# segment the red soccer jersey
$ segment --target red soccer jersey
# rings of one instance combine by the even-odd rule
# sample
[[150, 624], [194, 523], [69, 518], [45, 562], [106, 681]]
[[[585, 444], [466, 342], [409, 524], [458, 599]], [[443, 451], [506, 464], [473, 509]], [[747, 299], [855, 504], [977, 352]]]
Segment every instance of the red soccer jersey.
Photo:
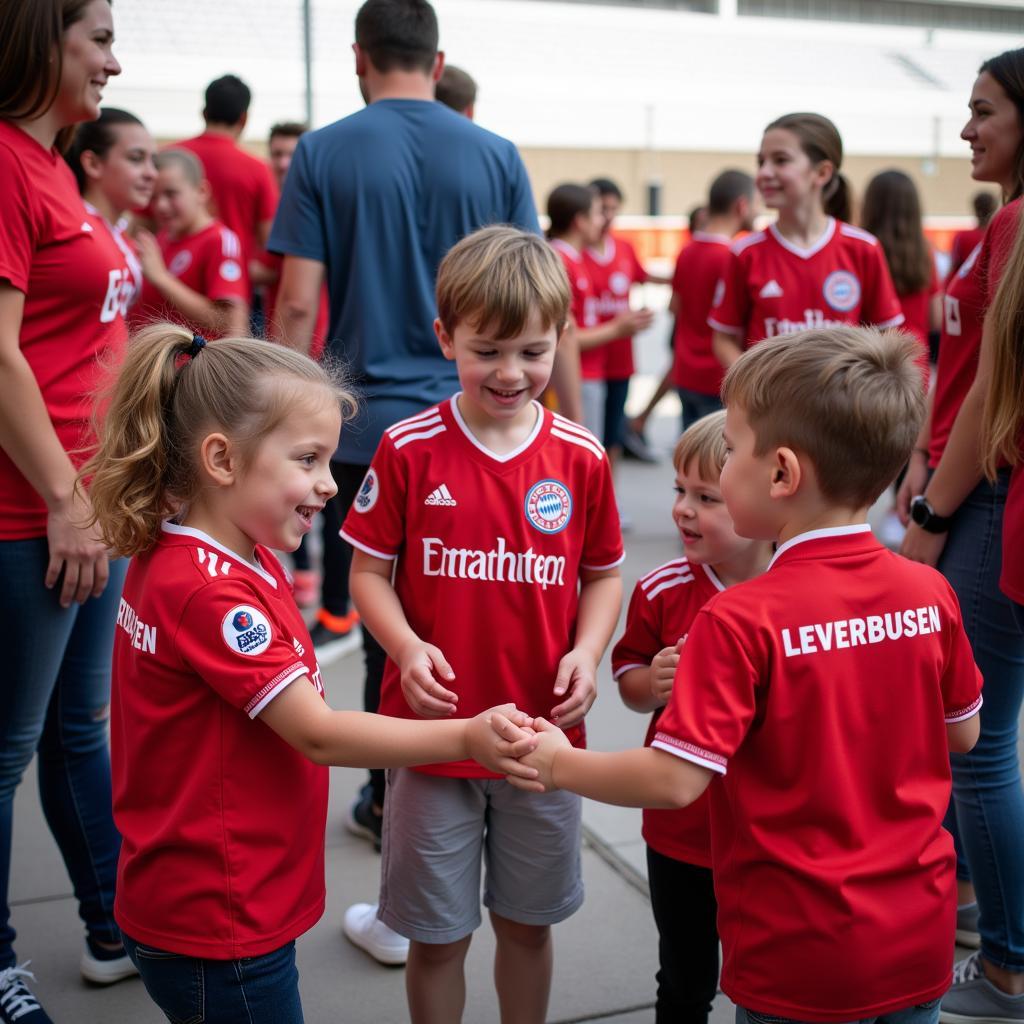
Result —
[[260, 247], [257, 232], [258, 226], [273, 219], [277, 207], [278, 191], [269, 166], [263, 161], [248, 153], [227, 136], [207, 132], [197, 137], [176, 143], [174, 147], [190, 150], [200, 159], [212, 193], [213, 215], [239, 236], [246, 261], [256, 255]]
[[738, 336], [748, 346], [761, 340], [808, 329], [851, 324], [868, 324], [883, 328], [901, 325], [903, 317], [881, 246], [872, 235], [854, 226], [829, 218], [823, 236], [809, 249], [800, 249], [784, 238], [774, 224], [735, 243], [732, 258], [708, 321], [713, 329]]
[[712, 351], [712, 330], [708, 323], [717, 285], [731, 265], [730, 240], [727, 236], [695, 231], [692, 241], [679, 253], [672, 282], [672, 290], [677, 302], [673, 343], [674, 355], [673, 382], [675, 386], [703, 394], [719, 396], [724, 369]]
[[[572, 300], [570, 311], [577, 328], [589, 328], [597, 325], [597, 296], [588, 266], [581, 254], [568, 243], [560, 239], [554, 239], [549, 242], [563, 261], [569, 281]], [[584, 379], [604, 380], [604, 345], [580, 352], [581, 374]]]
[[762, 1013], [809, 1021], [847, 1021], [874, 1017], [942, 996], [950, 984], [956, 909], [954, 844], [941, 824], [951, 795], [946, 725], [978, 713], [981, 683], [952, 588], [938, 572], [885, 550], [864, 525], [807, 532], [780, 545], [766, 573], [710, 599], [692, 624], [677, 673], [687, 684], [675, 687], [653, 745], [723, 775], [711, 788], [712, 847], [720, 933], [724, 951], [722, 988], [734, 1002]]
[[[604, 323], [629, 310], [631, 285], [647, 281], [647, 274], [629, 241], [608, 234], [603, 252], [591, 249], [585, 250], [583, 256], [594, 294], [596, 323]], [[635, 371], [632, 336], [613, 340], [600, 348], [581, 353], [582, 357], [603, 357], [602, 375], [605, 380], [628, 380]]]
[[994, 297], [998, 282], [1016, 234], [1021, 204], [1019, 199], [1004, 206], [993, 219], [983, 241], [949, 280], [944, 298], [944, 311], [932, 411], [929, 451], [929, 465], [936, 467], [944, 450], [956, 417], [976, 374], [985, 312]]
[[[641, 578], [635, 586], [627, 614], [625, 632], [614, 648], [611, 657], [613, 676], [617, 680], [630, 669], [649, 666], [657, 653], [667, 647], [674, 647], [680, 639], [686, 636], [700, 608], [712, 597], [725, 588], [709, 566], [690, 564], [685, 557], [664, 564]], [[661, 854], [688, 863], [711, 868], [709, 795], [706, 791], [696, 802], [680, 810], [645, 809], [643, 813], [643, 837], [649, 846]], [[662, 712], [660, 708], [652, 717], [645, 742], [649, 746], [654, 738]], [[686, 685], [680, 678], [673, 685]]]
[[86, 202], [85, 206], [94, 229], [101, 227], [109, 234], [124, 258], [124, 275], [121, 281], [118, 302], [121, 318], [127, 323], [128, 311], [139, 297], [144, 281], [143, 273], [133, 241], [126, 234], [130, 218], [124, 217], [114, 225], [109, 224], [96, 208]]
[[114, 912], [120, 927], [140, 942], [188, 956], [223, 959], [258, 956], [274, 950], [309, 929], [322, 916], [325, 899], [324, 844], [329, 770], [306, 759], [256, 718], [289, 685], [312, 685], [324, 692], [313, 647], [282, 566], [270, 551], [258, 547], [256, 567], [199, 531], [167, 524], [156, 546], [131, 561], [118, 614], [114, 650], [111, 739], [114, 817], [122, 838]]
[[952, 242], [950, 257], [950, 265], [947, 280], [951, 278], [971, 253], [983, 240], [986, 228], [976, 227], [971, 229], [957, 232]]
[[[90, 421], [94, 391], [100, 383], [103, 364], [117, 361], [128, 334], [122, 313], [123, 285], [130, 272], [124, 256], [103, 224], [88, 215], [69, 167], [55, 149], [45, 150], [29, 134], [0, 119], [0, 260], [0, 277], [25, 296], [18, 344], [34, 375], [58, 439], [76, 465], [85, 459], [80, 449], [93, 443]], [[0, 540], [27, 539], [46, 535], [47, 509], [43, 499], [0, 448]]]
[[[409, 624], [419, 637], [441, 649], [455, 672], [455, 681], [445, 684], [459, 694], [458, 717], [470, 717], [498, 703], [512, 701], [528, 714], [548, 716], [555, 703], [553, 688], [559, 662], [574, 644], [580, 571], [612, 569], [622, 561], [623, 549], [609, 467], [602, 447], [586, 429], [537, 405], [536, 429], [518, 449], [499, 458], [476, 441], [457, 410], [456, 397], [387, 429], [341, 531], [350, 544], [378, 558], [398, 559], [394, 585]], [[397, 665], [387, 660], [379, 712], [405, 718], [416, 717], [403, 697]], [[472, 761], [427, 766], [427, 773], [461, 777], [495, 777]], [[568, 731], [573, 743], [584, 744], [583, 726]]]
[[[237, 234], [215, 220], [194, 234], [173, 240], [165, 231], [157, 239], [168, 271], [194, 291], [213, 301], [248, 302], [249, 290], [248, 276]], [[146, 281], [141, 296], [129, 316], [133, 331], [155, 320], [163, 319], [178, 323], [184, 323], [184, 315], [166, 301], [154, 285]], [[187, 325], [192, 330], [200, 330], [198, 325]], [[220, 336], [201, 330], [211, 338]]]

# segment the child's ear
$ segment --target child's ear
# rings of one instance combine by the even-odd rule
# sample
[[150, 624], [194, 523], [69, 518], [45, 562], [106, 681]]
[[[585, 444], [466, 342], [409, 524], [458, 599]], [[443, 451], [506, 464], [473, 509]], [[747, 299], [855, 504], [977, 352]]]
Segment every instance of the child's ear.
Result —
[[803, 474], [803, 468], [797, 455], [791, 448], [781, 447], [775, 450], [771, 472], [770, 485], [770, 497], [777, 499], [789, 498], [795, 496], [801, 485]]
[[445, 358], [453, 361], [455, 357], [453, 340], [447, 331], [439, 318], [435, 318], [433, 325], [440, 347]]
[[201, 474], [207, 476], [216, 486], [229, 486], [235, 482], [238, 476], [239, 466], [238, 452], [227, 437], [223, 433], [215, 432], [206, 436], [200, 444], [199, 453], [199, 466]]

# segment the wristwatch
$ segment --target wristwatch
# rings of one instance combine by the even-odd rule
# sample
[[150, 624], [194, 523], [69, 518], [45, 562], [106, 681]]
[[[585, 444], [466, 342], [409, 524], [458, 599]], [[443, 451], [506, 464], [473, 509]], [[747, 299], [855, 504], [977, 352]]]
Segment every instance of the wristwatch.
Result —
[[938, 515], [926, 497], [919, 495], [912, 499], [910, 507], [910, 514], [913, 521], [925, 531], [936, 534], [947, 532], [950, 526], [952, 517]]

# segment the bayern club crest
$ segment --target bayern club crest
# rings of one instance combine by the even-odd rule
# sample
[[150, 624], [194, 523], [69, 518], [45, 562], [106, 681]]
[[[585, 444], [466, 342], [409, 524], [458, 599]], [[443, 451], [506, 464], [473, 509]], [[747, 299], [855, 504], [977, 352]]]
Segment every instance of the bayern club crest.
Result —
[[557, 480], [545, 479], [534, 484], [527, 493], [525, 504], [525, 513], [528, 520], [536, 529], [545, 534], [551, 535], [561, 532], [568, 524], [571, 518], [573, 505], [571, 495], [567, 487]]
[[849, 312], [855, 308], [861, 299], [861, 288], [859, 280], [853, 273], [843, 270], [839, 270], [828, 275], [823, 286], [823, 293], [825, 300], [832, 309], [841, 312]]

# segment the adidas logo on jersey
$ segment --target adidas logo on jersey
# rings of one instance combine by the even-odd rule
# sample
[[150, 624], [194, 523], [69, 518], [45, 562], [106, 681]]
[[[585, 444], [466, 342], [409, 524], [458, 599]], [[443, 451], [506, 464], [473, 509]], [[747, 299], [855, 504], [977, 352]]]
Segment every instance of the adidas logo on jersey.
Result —
[[775, 279], [770, 279], [762, 288], [759, 293], [759, 298], [777, 298], [783, 296], [783, 291], [781, 287]]
[[442, 484], [437, 488], [425, 499], [424, 504], [428, 506], [440, 506], [453, 507], [457, 505], [457, 501], [453, 498], [446, 485]]

